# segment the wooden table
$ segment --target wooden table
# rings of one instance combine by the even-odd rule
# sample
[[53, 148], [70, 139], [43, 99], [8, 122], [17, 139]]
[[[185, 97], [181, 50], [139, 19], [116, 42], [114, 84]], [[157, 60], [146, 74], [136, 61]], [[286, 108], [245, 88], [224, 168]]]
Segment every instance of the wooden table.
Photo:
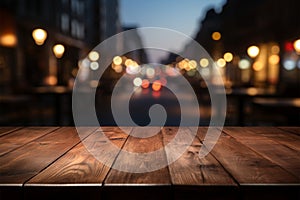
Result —
[[[89, 154], [81, 142], [74, 127], [0, 127], [0, 199], [59, 199], [62, 195], [72, 199], [199, 199], [203, 198], [212, 199], [300, 199], [300, 127], [225, 127], [217, 143], [211, 153], [201, 160], [198, 156], [198, 152], [201, 146], [207, 129], [206, 127], [200, 127], [192, 144], [184, 154], [176, 161], [170, 165], [154, 172], [144, 173], [128, 173], [119, 171], [104, 165]], [[106, 127], [101, 129], [109, 139], [121, 149], [134, 152], [148, 152], [159, 148], [170, 142], [177, 132], [177, 127], [165, 127], [156, 135], [147, 139], [142, 139], [127, 135], [116, 127]], [[91, 148], [101, 149], [101, 145], [105, 145], [102, 139], [97, 136], [99, 129], [95, 127], [82, 127], [84, 139]], [[165, 154], [158, 157], [158, 161], [167, 159]], [[191, 129], [185, 127], [185, 134], [190, 135]], [[132, 131], [138, 131], [137, 128], [125, 127]], [[124, 167], [130, 167], [130, 162], [124, 163]]]

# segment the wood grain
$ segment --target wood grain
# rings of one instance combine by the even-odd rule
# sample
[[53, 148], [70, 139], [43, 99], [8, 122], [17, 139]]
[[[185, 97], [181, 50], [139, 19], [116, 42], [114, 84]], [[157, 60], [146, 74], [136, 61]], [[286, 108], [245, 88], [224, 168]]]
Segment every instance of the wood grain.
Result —
[[[159, 199], [169, 199], [171, 194], [171, 189], [170, 187], [171, 183], [167, 167], [164, 167], [155, 171], [140, 173], [133, 173], [121, 171], [115, 169], [111, 169], [104, 183], [103, 193], [105, 199], [127, 199], [136, 200], [141, 199], [146, 200]], [[162, 152], [156, 155], [154, 161], [150, 161], [147, 156], [140, 158], [128, 156], [122, 152], [119, 154], [113, 167], [119, 166], [122, 170], [130, 170], [137, 171], [141, 168], [150, 170], [149, 166], [156, 166], [161, 163], [167, 165], [167, 161], [163, 150]], [[122, 149], [129, 152], [146, 153], [150, 153], [163, 147], [161, 131], [157, 134], [148, 138], [138, 138], [133, 136], [129, 136]], [[139, 135], [140, 128], [134, 128], [131, 134], [135, 135]], [[150, 128], [149, 133], [153, 132]]]
[[239, 142], [243, 144], [260, 155], [274, 163], [280, 166], [287, 171], [299, 178], [300, 183], [300, 153], [268, 138], [258, 134], [256, 134], [252, 131], [244, 127], [241, 133], [241, 128], [235, 127], [227, 127], [223, 129], [225, 133], [235, 138]]
[[286, 132], [294, 133], [295, 134], [300, 135], [300, 127], [276, 127]]
[[28, 127], [18, 130], [17, 130], [9, 134], [7, 134], [1, 137], [0, 150], [0, 156], [1, 156], [28, 143], [49, 133], [59, 128], [57, 127]]
[[299, 152], [300, 152], [300, 136], [296, 135], [297, 134], [292, 134], [289, 132], [284, 131], [274, 127], [246, 127], [250, 130], [256, 133], [264, 136], [274, 141], [284, 145]]
[[13, 132], [13, 131], [21, 129], [23, 127], [0, 127], [0, 137], [9, 133]]
[[[61, 128], [27, 144], [16, 150], [8, 153], [1, 157], [0, 162], [0, 185], [17, 185], [22, 186], [24, 182], [37, 174], [53, 162], [70, 149], [75, 145], [80, 142], [80, 140], [75, 129], [71, 127], [64, 127], [66, 128]], [[89, 128], [85, 128], [86, 130], [86, 135], [89, 135], [93, 129]]]
[[[183, 128], [178, 136], [177, 127], [166, 127], [153, 136], [146, 138], [138, 138], [139, 134], [149, 135], [157, 128], [146, 130], [139, 128], [126, 127], [126, 134], [117, 127], [79, 127], [81, 141], [74, 127], [65, 127], [56, 129], [55, 127], [0, 127], [0, 190], [0, 199], [54, 199], [58, 196], [67, 196], [73, 199], [150, 199], [196, 199], [200, 198], [217, 199], [286, 199], [297, 199], [300, 194], [300, 142], [299, 127], [225, 127], [218, 141], [210, 153], [206, 157], [199, 159], [198, 154], [200, 148], [206, 148], [203, 144], [206, 135], [207, 127], [198, 127], [197, 138], [193, 137], [192, 127]], [[173, 158], [168, 149], [159, 152], [153, 161], [146, 156], [139, 157], [126, 155], [124, 151], [141, 154], [154, 152], [171, 143], [175, 142], [172, 150], [176, 152], [183, 147], [188, 147], [178, 159], [168, 166], [168, 162]], [[142, 169], [149, 170], [160, 164], [165, 164], [162, 168], [152, 172], [134, 173]], [[192, 138], [192, 143], [189, 147], [185, 139]], [[102, 155], [100, 163], [95, 157]], [[126, 171], [118, 171], [115, 167], [119, 167]], [[218, 129], [214, 128], [212, 133]]]
[[[239, 142], [232, 137], [226, 134], [222, 133], [217, 143], [211, 152], [214, 156], [229, 173], [238, 181], [239, 185], [272, 184], [295, 184], [299, 183], [299, 179], [292, 175], [277, 165], [266, 159], [260, 155]], [[201, 139], [206, 133], [205, 129], [199, 129], [198, 135]]]
[[[197, 137], [195, 137], [192, 144], [188, 148], [183, 154], [180, 158], [173, 163], [169, 165], [169, 169], [173, 186], [174, 185], [199, 185], [197, 186], [217, 185], [238, 186], [235, 182], [214, 157], [210, 154], [205, 157], [200, 159], [198, 154], [200, 149], [202, 145]], [[170, 142], [178, 132], [178, 128], [174, 127], [167, 127], [162, 130], [164, 143], [166, 144]], [[178, 134], [179, 138], [179, 141], [183, 141], [188, 137], [193, 137], [191, 130], [187, 128], [183, 128], [183, 134]], [[182, 142], [178, 142], [174, 144], [180, 148], [183, 145]]]
[[[102, 127], [102, 131], [106, 134], [100, 134], [103, 133], [99, 130], [94, 132], [85, 139], [83, 143], [78, 144], [54, 163], [26, 183], [25, 186], [41, 185], [59, 185], [63, 186], [67, 184], [70, 186], [73, 185], [81, 185], [85, 184], [101, 186], [103, 181], [107, 174], [118, 152], [112, 153], [113, 149], [108, 149], [109, 147], [104, 137], [108, 136], [108, 139], [112, 140], [117, 146], [121, 147], [125, 141], [128, 135], [123, 133], [119, 128], [115, 128], [107, 127], [109, 128]], [[96, 157], [105, 155], [106, 163], [102, 163], [97, 160], [89, 151], [93, 152]]]
[[[121, 171], [114, 169], [110, 171], [104, 184], [107, 185], [133, 185], [137, 184], [148, 185], [170, 185], [170, 179], [167, 167], [165, 167], [156, 171], [145, 173], [132, 173]], [[149, 138], [140, 138], [129, 136], [122, 150], [134, 153], [147, 153], [152, 152], [159, 149], [163, 147], [161, 131], [159, 133]], [[121, 152], [118, 156], [114, 164], [113, 169], [117, 164], [121, 168], [125, 170], [129, 170], [138, 171], [141, 167], [147, 170], [148, 168], [150, 171], [150, 166], [146, 165], [155, 165], [163, 163], [167, 166], [167, 161], [164, 152], [158, 155], [157, 156], [154, 162], [152, 162], [145, 156], [143, 160], [138, 160], [133, 157], [126, 156], [129, 155]], [[132, 132], [140, 130], [137, 128], [133, 128]]]

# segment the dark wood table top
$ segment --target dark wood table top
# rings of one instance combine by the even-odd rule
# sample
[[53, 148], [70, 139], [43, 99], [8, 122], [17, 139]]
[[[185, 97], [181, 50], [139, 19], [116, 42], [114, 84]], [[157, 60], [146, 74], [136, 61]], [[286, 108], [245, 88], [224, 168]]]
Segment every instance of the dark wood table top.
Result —
[[[93, 157], [83, 145], [74, 127], [0, 127], [0, 199], [56, 199], [58, 195], [66, 195], [71, 199], [192, 199], [198, 199], [202, 197], [209, 199], [300, 199], [300, 127], [225, 127], [217, 143], [211, 152], [206, 157], [199, 159], [198, 154], [207, 130], [207, 127], [199, 127], [197, 135], [192, 144], [180, 158], [168, 166], [152, 172], [142, 173], [130, 173], [119, 171], [110, 167], [116, 162], [104, 165]], [[101, 127], [104, 133], [118, 148], [133, 152], [151, 152], [165, 145], [173, 139], [177, 131], [177, 127], [164, 127], [159, 133], [152, 137], [143, 139], [130, 136], [124, 133], [117, 127]], [[86, 144], [90, 145], [90, 149], [99, 149], [106, 144], [96, 134], [100, 130], [96, 127], [81, 127]], [[157, 162], [165, 162], [168, 158], [164, 154], [157, 157]], [[191, 133], [191, 128], [184, 127], [187, 138]], [[130, 161], [122, 163], [125, 168], [131, 166]], [[125, 127], [133, 131], [139, 130], [137, 128]], [[119, 154], [115, 154], [115, 160], [118, 159]]]

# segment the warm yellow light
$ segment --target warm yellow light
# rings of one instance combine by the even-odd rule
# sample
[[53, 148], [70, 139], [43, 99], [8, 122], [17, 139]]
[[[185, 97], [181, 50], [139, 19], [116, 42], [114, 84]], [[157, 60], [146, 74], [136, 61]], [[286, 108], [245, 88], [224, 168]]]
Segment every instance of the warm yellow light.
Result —
[[13, 47], [17, 44], [17, 39], [15, 35], [13, 34], [4, 34], [6, 35], [2, 35], [0, 38], [0, 43], [2, 46]]
[[296, 40], [294, 43], [294, 47], [296, 51], [296, 52], [300, 53], [300, 39]]
[[223, 57], [226, 62], [231, 62], [233, 59], [233, 54], [229, 52], [225, 53]]
[[98, 60], [100, 56], [98, 52], [96, 51], [91, 51], [88, 55], [88, 56], [91, 61], [97, 61]]
[[189, 59], [185, 59], [181, 62], [183, 63], [183, 68], [187, 71], [189, 71], [191, 69], [189, 65]]
[[280, 59], [281, 58], [277, 55], [271, 55], [269, 58], [269, 63], [273, 65], [275, 65], [279, 63]]
[[51, 75], [47, 77], [46, 76], [45, 83], [48, 85], [56, 85], [57, 83], [57, 77], [52, 75]]
[[263, 63], [259, 61], [257, 61], [253, 64], [253, 68], [255, 71], [259, 71], [263, 69]]
[[273, 54], [278, 54], [280, 51], [280, 49], [278, 45], [273, 45], [271, 48], [272, 55]]
[[113, 63], [116, 65], [121, 65], [122, 63], [122, 58], [119, 56], [115, 56], [113, 59]]
[[123, 71], [122, 65], [115, 65], [113, 69], [114, 69], [115, 72], [120, 73]]
[[155, 91], [159, 91], [161, 89], [161, 85], [162, 86], [160, 81], [158, 80], [157, 80], [153, 82], [152, 85], [152, 89]]
[[39, 45], [43, 45], [45, 40], [46, 40], [47, 36], [47, 32], [44, 30], [39, 28], [34, 30], [33, 29], [32, 35], [33, 39], [34, 39], [36, 44]]
[[222, 58], [221, 58], [217, 60], [217, 65], [220, 67], [225, 67], [226, 63], [226, 61]]
[[197, 68], [197, 62], [194, 60], [190, 60], [188, 63], [190, 69], [194, 69]]
[[217, 41], [221, 39], [221, 33], [219, 32], [213, 32], [211, 37], [212, 37], [213, 40]]
[[199, 63], [201, 67], [205, 68], [206, 67], [210, 64], [209, 63], [208, 59], [204, 58], [202, 58]]
[[248, 55], [253, 58], [254, 58], [258, 55], [260, 51], [258, 47], [256, 46], [250, 46], [247, 50]]
[[65, 49], [63, 45], [61, 44], [57, 44], [53, 47], [53, 51], [55, 55], [57, 58], [61, 58], [63, 56]]
[[257, 88], [255, 88], [251, 87], [253, 88], [248, 88], [247, 90], [247, 94], [251, 95], [252, 96], [256, 95], [258, 92]]
[[125, 64], [127, 67], [132, 65], [133, 64], [133, 60], [131, 59], [126, 59]]

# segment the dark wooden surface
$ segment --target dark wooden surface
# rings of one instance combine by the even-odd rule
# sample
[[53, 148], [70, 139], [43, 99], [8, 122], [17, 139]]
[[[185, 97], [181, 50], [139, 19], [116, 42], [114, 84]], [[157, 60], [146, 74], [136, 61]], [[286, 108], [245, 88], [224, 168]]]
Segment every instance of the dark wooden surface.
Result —
[[[199, 158], [198, 153], [203, 143], [207, 131], [207, 127], [199, 127], [195, 138], [192, 143], [179, 159], [167, 166], [153, 172], [141, 173], [132, 173], [120, 171], [113, 169], [114, 165], [119, 164], [125, 169], [135, 169], [140, 167], [133, 164], [135, 160], [129, 160], [120, 150], [122, 149], [131, 152], [152, 152], [170, 143], [178, 133], [178, 127], [165, 127], [154, 136], [147, 138], [141, 138], [133, 137], [143, 130], [137, 128], [125, 127], [132, 135], [125, 134], [119, 127], [105, 127], [101, 130], [97, 127], [82, 127], [82, 139], [89, 149], [96, 154], [107, 156], [106, 163], [101, 163], [90, 154], [81, 141], [74, 127], [0, 127], [0, 199], [56, 199], [62, 195], [72, 199], [198, 199], [202, 198], [213, 199], [300, 199], [300, 127], [224, 127], [217, 143], [210, 153], [205, 158]], [[193, 137], [192, 128], [186, 127], [182, 131], [175, 143], [175, 149], [185, 145], [183, 138]], [[105, 142], [104, 136], [120, 149], [119, 151], [113, 151], [108, 155], [104, 154], [101, 149], [112, 148]], [[158, 154], [154, 163], [166, 163], [170, 159], [166, 153]], [[145, 159], [144, 165], [150, 165]], [[104, 135], [99, 134], [100, 130]], [[125, 158], [126, 162], [122, 162]]]

